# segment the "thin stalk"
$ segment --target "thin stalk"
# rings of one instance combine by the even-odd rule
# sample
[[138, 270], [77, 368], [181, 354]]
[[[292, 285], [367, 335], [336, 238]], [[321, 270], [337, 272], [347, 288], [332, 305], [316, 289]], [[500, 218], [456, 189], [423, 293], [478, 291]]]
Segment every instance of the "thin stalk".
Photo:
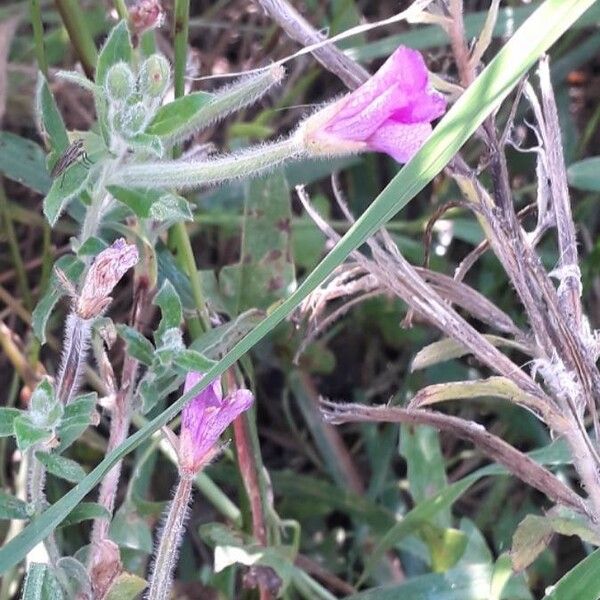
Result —
[[48, 67], [44, 43], [44, 33], [41, 9], [39, 0], [30, 0], [30, 12], [35, 48], [36, 57], [39, 69], [47, 80], [48, 77]]
[[189, 235], [185, 223], [179, 222], [173, 226], [171, 233], [172, 239], [177, 251], [177, 259], [180, 265], [189, 277], [192, 293], [198, 316], [189, 316], [187, 322], [192, 338], [195, 339], [200, 336], [203, 332], [210, 329], [210, 323], [204, 295]]
[[[263, 476], [264, 468], [256, 425], [256, 411], [254, 407], [240, 415], [233, 422], [236, 455], [238, 466], [250, 504], [252, 520], [252, 533], [257, 542], [266, 548], [269, 544], [270, 533], [267, 520], [271, 509], [267, 487]], [[234, 366], [227, 374], [227, 390], [229, 393], [235, 385], [235, 377], [241, 380], [241, 374], [238, 367]], [[273, 596], [268, 586], [259, 581], [259, 592], [260, 600], [271, 600]]]
[[176, 99], [184, 95], [185, 87], [185, 73], [187, 58], [187, 51], [189, 27], [189, 0], [176, 0], [174, 10], [174, 94]]
[[[27, 497], [34, 510], [34, 514], [38, 515], [44, 511], [48, 503], [44, 491], [46, 476], [46, 472], [45, 468], [35, 456], [35, 452], [41, 448], [38, 446], [33, 446], [27, 452], [28, 471], [27, 490]], [[43, 540], [51, 564], [56, 565], [60, 557], [60, 555], [53, 532]]]
[[97, 50], [93, 39], [90, 33], [86, 23], [83, 11], [80, 4], [77, 0], [55, 0], [55, 3], [67, 31], [72, 44], [87, 76], [91, 79], [94, 74], [97, 57]]
[[33, 301], [27, 278], [26, 271], [22, 260], [12, 219], [9, 208], [8, 202], [3, 185], [0, 184], [0, 212], [4, 225], [4, 229], [12, 257], [17, 278], [17, 282], [26, 307], [30, 311], [33, 307]]
[[[171, 229], [169, 233], [170, 242], [176, 249], [178, 262], [189, 277], [193, 296], [198, 315], [188, 318], [187, 322], [192, 338], [195, 339], [201, 335], [203, 331], [210, 329], [210, 322], [200, 279], [188, 231], [183, 222], [178, 222]], [[182, 97], [185, 92], [185, 71], [187, 59], [187, 51], [189, 28], [189, 0], [176, 0], [174, 14], [174, 98]], [[180, 155], [180, 148], [176, 147], [172, 150], [174, 159]]]
[[124, 1], [125, 0], [113, 0], [113, 4], [118, 15], [120, 19], [125, 19], [125, 21], [128, 17], [128, 12], [127, 7]]
[[283, 140], [231, 154], [227, 154], [207, 161], [189, 162], [182, 160], [123, 165], [110, 176], [108, 183], [129, 187], [190, 189], [207, 185], [264, 174], [292, 159], [297, 159], [305, 155], [303, 142], [297, 135]]
[[[111, 415], [110, 431], [107, 452], [110, 452], [122, 444], [127, 437], [132, 417], [132, 404], [139, 364], [136, 359], [129, 355], [127, 355], [124, 362], [120, 388], [116, 396]], [[101, 481], [98, 499], [98, 503], [106, 508], [112, 516], [122, 467], [122, 461], [118, 461]], [[139, 329], [148, 303], [148, 280], [144, 277], [140, 277], [136, 279], [135, 301], [131, 321], [133, 327]], [[91, 547], [88, 565], [90, 572], [97, 561], [100, 548], [100, 542], [107, 536], [110, 521], [106, 519], [95, 519], [92, 526]]]
[[150, 587], [145, 600], [163, 600], [170, 597], [170, 589], [173, 571], [177, 562], [177, 554], [181, 539], [191, 497], [193, 479], [182, 476], [179, 481], [172, 501], [169, 506], [167, 517], [163, 528], [150, 582]]

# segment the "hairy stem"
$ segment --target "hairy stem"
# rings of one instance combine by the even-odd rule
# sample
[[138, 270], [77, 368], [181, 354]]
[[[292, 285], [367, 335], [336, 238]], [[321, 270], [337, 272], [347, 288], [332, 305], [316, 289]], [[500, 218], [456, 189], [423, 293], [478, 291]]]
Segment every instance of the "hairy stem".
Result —
[[[109, 453], [122, 444], [127, 437], [132, 416], [132, 403], [139, 364], [136, 359], [128, 355], [124, 362], [121, 380], [121, 386], [116, 396], [111, 418], [109, 441], [107, 451]], [[112, 516], [122, 467], [122, 459], [114, 465], [101, 481], [99, 493], [98, 503], [107, 509]], [[147, 307], [149, 290], [146, 278], [142, 277], [136, 279], [134, 294], [135, 298], [131, 321], [134, 328], [139, 329], [142, 317]], [[92, 527], [91, 546], [88, 568], [91, 569], [94, 565], [100, 551], [100, 542], [107, 537], [110, 522], [106, 519], [95, 519]]]
[[179, 481], [172, 501], [169, 506], [166, 520], [162, 529], [160, 540], [150, 580], [150, 587], [145, 600], [163, 600], [170, 597], [170, 589], [173, 572], [177, 562], [178, 549], [181, 539], [191, 497], [193, 479], [182, 476]]
[[244, 177], [258, 176], [282, 164], [288, 160], [300, 157], [303, 153], [302, 142], [293, 136], [282, 141], [219, 157], [204, 162], [168, 161], [126, 165], [119, 168], [109, 180], [109, 184], [113, 184], [131, 187], [188, 189]]

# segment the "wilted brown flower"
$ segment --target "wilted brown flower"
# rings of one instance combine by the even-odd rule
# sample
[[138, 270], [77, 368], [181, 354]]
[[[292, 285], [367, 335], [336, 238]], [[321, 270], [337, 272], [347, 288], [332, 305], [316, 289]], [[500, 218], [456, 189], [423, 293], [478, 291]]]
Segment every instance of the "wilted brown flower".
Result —
[[138, 252], [135, 245], [127, 243], [123, 238], [119, 238], [109, 247], [98, 254], [86, 275], [82, 289], [76, 302], [75, 311], [82, 318], [89, 319], [100, 315], [111, 301], [110, 294], [125, 273], [138, 262]]

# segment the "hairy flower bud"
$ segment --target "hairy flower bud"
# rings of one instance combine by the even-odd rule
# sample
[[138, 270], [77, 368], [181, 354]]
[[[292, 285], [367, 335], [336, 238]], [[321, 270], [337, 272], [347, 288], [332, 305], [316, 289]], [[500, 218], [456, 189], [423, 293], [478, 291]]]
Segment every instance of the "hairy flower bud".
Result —
[[119, 102], [125, 100], [134, 92], [135, 86], [135, 78], [133, 73], [129, 66], [123, 62], [119, 62], [110, 67], [107, 74], [105, 82], [105, 89], [108, 96], [112, 101]]
[[[242, 389], [236, 390], [223, 399], [221, 381], [217, 379], [190, 401], [183, 410], [178, 447], [178, 454], [180, 471], [182, 475], [194, 476], [212, 458], [217, 451], [217, 442], [220, 436], [236, 417], [249, 408], [253, 401], [253, 395], [248, 389]], [[203, 377], [202, 373], [190, 372], [186, 378], [184, 392], [186, 392], [198, 383]]]
[[83, 286], [76, 303], [75, 311], [81, 318], [90, 319], [100, 315], [111, 301], [110, 294], [125, 273], [138, 262], [138, 252], [135, 245], [127, 243], [123, 238], [119, 238], [109, 247], [98, 254], [91, 266], [85, 278]]
[[138, 78], [138, 83], [140, 91], [144, 96], [148, 96], [152, 98], [158, 98], [162, 96], [169, 85], [171, 69], [168, 60], [163, 56], [159, 54], [152, 54], [142, 65]]

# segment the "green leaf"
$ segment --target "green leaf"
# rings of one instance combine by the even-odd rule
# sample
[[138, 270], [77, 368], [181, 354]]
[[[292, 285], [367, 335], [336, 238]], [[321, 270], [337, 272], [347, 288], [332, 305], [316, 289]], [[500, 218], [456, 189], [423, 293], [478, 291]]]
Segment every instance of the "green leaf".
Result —
[[142, 403], [142, 413], [147, 414], [156, 404], [156, 403], [180, 386], [183, 378], [172, 369], [160, 366], [152, 370], [148, 370], [140, 382], [138, 389], [138, 393]]
[[34, 142], [3, 130], [0, 134], [0, 173], [12, 180], [22, 184], [41, 194], [46, 194], [51, 187], [52, 181], [46, 168], [46, 156], [44, 151]]
[[[345, 600], [398, 600], [402, 598], [413, 600], [489, 600], [492, 572], [492, 566], [488, 564], [477, 564], [454, 568], [442, 574], [430, 574], [418, 576], [410, 579], [404, 583], [379, 587], [360, 593], [347, 596]], [[509, 583], [503, 590], [501, 598], [508, 600], [528, 600], [532, 597], [527, 593], [519, 594], [517, 588]], [[569, 598], [580, 600], [579, 596], [560, 596], [565, 600]]]
[[[428, 345], [419, 350], [415, 356], [411, 365], [411, 371], [420, 370], [446, 361], [461, 357], [470, 353], [469, 349], [458, 341], [450, 338], [444, 338]], [[526, 348], [521, 344], [513, 340], [494, 335], [484, 334], [483, 337], [496, 347], [505, 347], [517, 349], [526, 353]]]
[[162, 158], [165, 152], [164, 146], [161, 140], [158, 136], [150, 135], [146, 133], [140, 133], [127, 139], [128, 143], [134, 148], [139, 151], [148, 152], [160, 158]]
[[37, 426], [51, 428], [55, 425], [62, 414], [62, 406], [57, 410], [58, 403], [53, 385], [48, 378], [44, 378], [36, 387], [31, 397], [27, 414], [32, 423]]
[[206, 372], [216, 364], [216, 361], [209, 359], [199, 352], [192, 349], [184, 349], [173, 356], [173, 364], [180, 369], [181, 369], [184, 374], [191, 371]]
[[77, 598], [80, 593], [83, 598], [92, 598], [92, 591], [91, 582], [85, 566], [78, 560], [69, 556], [58, 559], [57, 563], [58, 575], [62, 584], [64, 589], [69, 591], [69, 598]]
[[127, 350], [129, 354], [142, 363], [149, 366], [153, 363], [154, 347], [150, 341], [137, 330], [129, 326], [122, 324], [117, 324], [117, 333], [127, 342]]
[[147, 129], [147, 133], [164, 137], [171, 137], [176, 136], [180, 130], [186, 129], [189, 122], [196, 114], [196, 113], [213, 100], [213, 94], [202, 92], [194, 92], [177, 99], [159, 108]]
[[22, 500], [4, 492], [5, 491], [0, 490], [0, 519], [4, 520], [11, 519], [28, 519], [30, 516], [27, 503]]
[[0, 548], [0, 572], [4, 572], [19, 561], [63, 519], [104, 476], [117, 463], [178, 414], [186, 403], [234, 364], [281, 322], [338, 266], [375, 231], [401, 209], [438, 174], [487, 117], [496, 109], [540, 56], [593, 4], [593, 0], [546, 0], [512, 37], [441, 120], [428, 140], [352, 226], [335, 247], [303, 281], [296, 291], [271, 311], [269, 315], [231, 350], [201, 381], [146, 425], [127, 438], [121, 445], [110, 453], [88, 474], [86, 478], [45, 511], [21, 532]]
[[600, 577], [597, 576], [600, 571], [600, 548], [587, 557], [572, 569], [555, 584], [550, 592], [544, 596], [543, 600], [597, 600], [600, 596]]
[[109, 69], [114, 64], [121, 62], [130, 63], [133, 51], [126, 20], [122, 20], [111, 30], [103, 47], [98, 57], [95, 80], [98, 85], [103, 86]]
[[151, 218], [160, 221], [169, 221], [192, 220], [193, 216], [189, 204], [185, 198], [174, 193], [166, 192], [159, 190], [147, 190], [123, 188], [119, 186], [109, 186], [109, 190], [117, 200], [129, 207], [139, 218]]
[[139, 595], [147, 586], [147, 582], [142, 578], [132, 573], [122, 572], [112, 584], [105, 597], [105, 600], [132, 600], [139, 597]]
[[28, 568], [21, 596], [21, 600], [64, 600], [64, 595], [56, 578], [47, 564], [37, 563], [31, 563]]
[[14, 429], [14, 419], [24, 411], [18, 409], [10, 407], [0, 407], [0, 437], [5, 437], [13, 435]]
[[41, 73], [38, 73], [38, 77], [36, 93], [36, 114], [40, 120], [41, 129], [45, 132], [49, 139], [52, 149], [57, 156], [65, 150], [69, 144], [69, 140], [67, 132], [62, 116], [50, 91], [47, 81]]
[[97, 401], [97, 394], [93, 392], [77, 398], [65, 406], [62, 419], [57, 432], [60, 443], [55, 451], [58, 455], [61, 453], [80, 437], [90, 424]]
[[176, 194], [162, 194], [157, 202], [153, 203], [150, 208], [150, 217], [161, 222], [167, 222], [190, 221], [194, 219], [188, 201], [184, 198]]
[[238, 264], [224, 267], [220, 272], [219, 281], [223, 296], [229, 300], [231, 314], [236, 315], [250, 308], [266, 309], [275, 302], [287, 296], [295, 286], [295, 270], [291, 255], [291, 224], [292, 220], [291, 201], [286, 180], [281, 170], [267, 177], [257, 178], [248, 183], [245, 198], [244, 225], [240, 260]]
[[573, 164], [569, 167], [567, 172], [569, 184], [573, 187], [585, 191], [597, 192], [600, 191], [600, 157], [594, 156], [583, 160]]
[[85, 477], [86, 473], [84, 469], [75, 461], [59, 455], [51, 453], [40, 452], [36, 452], [35, 456], [45, 467], [48, 472], [57, 477], [73, 483], [78, 483]]
[[108, 247], [108, 245], [105, 241], [100, 238], [95, 236], [91, 236], [86, 239], [77, 249], [77, 257], [88, 257], [97, 255]]
[[99, 504], [92, 502], [80, 502], [61, 523], [59, 527], [64, 527], [82, 522], [88, 520], [99, 519], [104, 518], [108, 520], [111, 518], [111, 514], [106, 508]]
[[161, 342], [163, 336], [167, 330], [174, 328], [179, 329], [183, 317], [181, 301], [175, 289], [169, 280], [165, 280], [154, 300], [154, 304], [160, 307], [162, 316], [158, 329], [156, 330], [155, 337], [157, 344]]
[[420, 526], [419, 531], [420, 536], [425, 542], [429, 550], [431, 558], [431, 570], [435, 572], [442, 573], [456, 565], [463, 555], [467, 545], [468, 539], [465, 533], [459, 530], [452, 528], [439, 528], [429, 522], [425, 522]]
[[15, 418], [13, 423], [14, 427], [14, 432], [19, 449], [23, 451], [40, 442], [48, 440], [52, 437], [52, 433], [50, 432], [44, 427], [37, 426], [32, 423], [27, 415], [20, 415]]
[[[406, 458], [410, 493], [416, 505], [436, 494], [447, 487], [447, 481], [443, 456], [441, 450], [438, 432], [433, 428], [425, 426], [412, 427], [402, 425], [400, 433], [400, 452]], [[447, 509], [437, 513], [431, 523], [447, 529], [451, 523], [451, 512]]]
[[[32, 328], [35, 335], [41, 344], [45, 344], [46, 340], [45, 332], [47, 323], [51, 313], [55, 305], [66, 292], [62, 287], [54, 269], [47, 290], [38, 302], [32, 314]], [[83, 263], [73, 256], [61, 256], [55, 264], [55, 269], [60, 269], [72, 283], [76, 281], [83, 271], [84, 266]]]
[[125, 503], [115, 514], [110, 526], [109, 537], [121, 547], [137, 550], [148, 554], [152, 553], [153, 546], [151, 530], [146, 521], [136, 512], [133, 504], [129, 503]]
[[59, 217], [65, 209], [69, 202], [83, 191], [90, 176], [90, 169], [80, 162], [75, 162], [61, 175], [54, 180], [50, 189], [43, 202], [43, 211], [50, 225], [54, 226]]
[[514, 533], [510, 557], [515, 571], [520, 571], [528, 567], [548, 545], [555, 533], [566, 535], [577, 535], [584, 541], [596, 545], [600, 545], [600, 537], [581, 516], [566, 510], [552, 512], [545, 516], [527, 515], [521, 522]]

